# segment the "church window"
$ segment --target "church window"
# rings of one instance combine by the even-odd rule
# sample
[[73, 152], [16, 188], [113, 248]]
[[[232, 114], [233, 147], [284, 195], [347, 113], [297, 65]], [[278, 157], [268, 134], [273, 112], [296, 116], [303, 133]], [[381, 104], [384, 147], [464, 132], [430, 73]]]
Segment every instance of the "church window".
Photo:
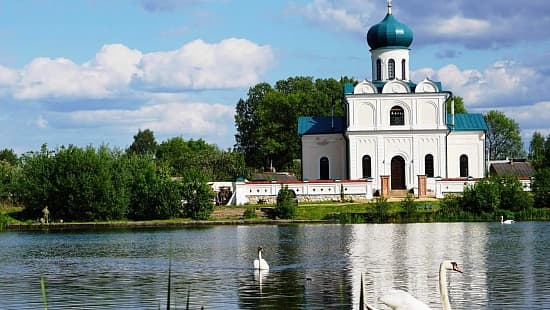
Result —
[[402, 61], [402, 80], [406, 80], [406, 61], [404, 58]]
[[390, 125], [404, 125], [404, 109], [398, 106], [395, 106], [391, 108], [390, 113]]
[[365, 155], [362, 159], [362, 176], [364, 179], [372, 177], [371, 166], [371, 158], [369, 155]]
[[467, 177], [469, 176], [468, 167], [468, 156], [466, 155], [461, 155], [460, 158], [460, 177]]
[[376, 74], [377, 80], [381, 80], [382, 78], [381, 72], [382, 74], [382, 68], [381, 61], [379, 58], [376, 63]]
[[392, 59], [390, 59], [388, 63], [388, 79], [393, 80], [391, 79], [395, 79], [395, 61]]
[[326, 157], [322, 157], [320, 160], [320, 179], [323, 180], [328, 180], [329, 178], [329, 159]]
[[433, 155], [429, 154], [428, 153], [425, 157], [425, 175], [428, 177], [433, 177], [434, 175], [434, 162]]

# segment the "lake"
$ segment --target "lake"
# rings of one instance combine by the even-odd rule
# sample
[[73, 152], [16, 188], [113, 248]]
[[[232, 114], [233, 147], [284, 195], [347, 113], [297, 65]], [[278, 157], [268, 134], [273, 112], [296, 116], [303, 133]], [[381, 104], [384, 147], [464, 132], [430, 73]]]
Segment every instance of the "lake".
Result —
[[[368, 302], [384, 309], [376, 300], [386, 291], [394, 288], [406, 290], [435, 309], [440, 309], [438, 285], [438, 270], [440, 261], [449, 257], [459, 263], [465, 273], [449, 273], [447, 279], [453, 309], [550, 309], [550, 222], [520, 222], [510, 225], [494, 223], [373, 224], [341, 225], [336, 224], [300, 225], [208, 226], [177, 229], [25, 232], [11, 231], [0, 233], [0, 309], [40, 309], [44, 307], [41, 291], [41, 276], [45, 280], [48, 309], [166, 309], [168, 274], [171, 256], [171, 293], [172, 309], [185, 309], [188, 295], [191, 309], [269, 309], [358, 309], [360, 282], [363, 274], [365, 297]], [[263, 255], [270, 265], [269, 272], [256, 272], [252, 268], [259, 244], [263, 246]]]

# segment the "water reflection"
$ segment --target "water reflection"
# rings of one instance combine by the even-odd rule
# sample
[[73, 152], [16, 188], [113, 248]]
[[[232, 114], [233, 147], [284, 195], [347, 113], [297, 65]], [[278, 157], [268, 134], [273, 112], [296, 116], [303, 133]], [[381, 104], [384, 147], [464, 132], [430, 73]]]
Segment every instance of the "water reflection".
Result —
[[[550, 223], [518, 223], [511, 225], [496, 223], [440, 223], [436, 224], [374, 225], [334, 225], [226, 226], [168, 230], [69, 232], [0, 232], [0, 291], [1, 309], [41, 309], [40, 276], [44, 275], [47, 286], [48, 305], [52, 309], [80, 308], [93, 309], [155, 309], [166, 306], [170, 244], [172, 242], [172, 308], [184, 309], [189, 291], [191, 308], [220, 309], [357, 309], [359, 301], [360, 275], [364, 276], [365, 298], [370, 304], [378, 304], [376, 299], [389, 289], [404, 289], [436, 309], [440, 308], [438, 285], [438, 270], [440, 261], [449, 257], [461, 264], [466, 273], [449, 275], [448, 285], [452, 305], [458, 309], [550, 309], [550, 270], [547, 266], [550, 249]], [[270, 265], [270, 270], [259, 272], [252, 269], [259, 245], [263, 246], [263, 256]]]

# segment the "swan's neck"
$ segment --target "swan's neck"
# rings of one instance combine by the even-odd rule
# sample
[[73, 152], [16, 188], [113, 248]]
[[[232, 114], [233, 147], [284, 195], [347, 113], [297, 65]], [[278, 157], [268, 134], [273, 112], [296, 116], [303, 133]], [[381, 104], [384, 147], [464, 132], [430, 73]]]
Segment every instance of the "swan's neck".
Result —
[[262, 258], [261, 251], [258, 251], [258, 259], [261, 263]]
[[449, 301], [447, 288], [446, 281], [446, 267], [445, 269], [443, 262], [440, 266], [439, 277], [439, 284], [441, 303], [444, 310], [451, 310], [451, 306]]

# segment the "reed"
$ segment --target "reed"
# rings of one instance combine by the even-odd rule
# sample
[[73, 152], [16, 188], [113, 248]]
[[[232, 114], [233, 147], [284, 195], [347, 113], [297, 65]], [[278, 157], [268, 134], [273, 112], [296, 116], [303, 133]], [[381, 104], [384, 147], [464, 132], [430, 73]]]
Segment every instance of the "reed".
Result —
[[41, 277], [41, 290], [42, 298], [43, 302], [44, 310], [47, 310], [48, 308], [47, 298], [46, 289], [45, 279], [43, 275]]

